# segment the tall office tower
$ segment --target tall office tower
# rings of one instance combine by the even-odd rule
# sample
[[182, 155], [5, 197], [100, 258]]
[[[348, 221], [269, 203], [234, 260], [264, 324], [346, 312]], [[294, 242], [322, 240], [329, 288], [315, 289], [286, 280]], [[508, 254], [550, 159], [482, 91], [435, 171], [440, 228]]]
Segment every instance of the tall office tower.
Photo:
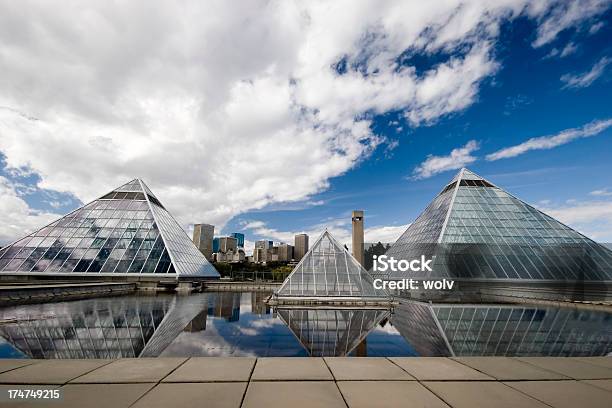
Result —
[[279, 246], [279, 261], [288, 262], [292, 260], [294, 256], [294, 247], [291, 245], [284, 243]]
[[219, 240], [219, 252], [225, 253], [231, 250], [231, 251], [235, 252], [237, 248], [237, 242], [235, 238], [231, 237], [220, 237]]
[[235, 238], [237, 242], [237, 246], [243, 248], [244, 248], [244, 244], [245, 238], [244, 234], [233, 232], [235, 233], [231, 233], [230, 236], [231, 237]]
[[352, 250], [354, 258], [362, 265], [364, 264], [364, 222], [363, 220], [364, 216], [364, 212], [360, 210], [356, 210], [352, 212]]
[[212, 252], [215, 253], [219, 252], [220, 244], [219, 237], [215, 237], [214, 239], [213, 237]]
[[193, 234], [193, 241], [196, 246], [200, 251], [206, 258], [207, 260], [212, 261], [214, 228], [214, 225], [204, 224], [195, 224]]
[[256, 263], [261, 263], [266, 261], [266, 255], [267, 251], [265, 249], [261, 248], [255, 247], [253, 253], [253, 262]]
[[256, 248], [265, 249], [263, 250], [271, 249], [273, 246], [273, 241], [265, 240], [260, 240], [255, 242], [255, 248]]
[[294, 238], [294, 259], [297, 261], [301, 260], [304, 255], [308, 252], [309, 246], [309, 238], [307, 234], [297, 234]]

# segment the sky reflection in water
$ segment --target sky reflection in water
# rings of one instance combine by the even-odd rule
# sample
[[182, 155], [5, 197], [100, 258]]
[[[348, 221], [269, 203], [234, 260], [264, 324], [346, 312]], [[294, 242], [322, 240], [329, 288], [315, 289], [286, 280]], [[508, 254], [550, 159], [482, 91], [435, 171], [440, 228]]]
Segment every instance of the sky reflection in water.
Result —
[[573, 356], [604, 355], [612, 351], [612, 315], [606, 312], [537, 306], [467, 305], [429, 305], [418, 303], [404, 303], [391, 312], [384, 310], [311, 309], [288, 309], [272, 310], [263, 303], [269, 294], [262, 292], [221, 292], [180, 296], [168, 295], [146, 296], [129, 296], [11, 307], [0, 310], [0, 358], [99, 358], [177, 356], [340, 356], [487, 355], [569, 355]]

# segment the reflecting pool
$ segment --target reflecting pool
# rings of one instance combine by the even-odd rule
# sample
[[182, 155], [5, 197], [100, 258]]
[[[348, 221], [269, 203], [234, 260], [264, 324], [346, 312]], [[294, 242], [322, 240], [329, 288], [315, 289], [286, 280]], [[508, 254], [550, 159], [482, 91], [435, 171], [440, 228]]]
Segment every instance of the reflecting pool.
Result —
[[166, 294], [99, 298], [77, 301], [18, 306], [0, 309], [0, 358], [104, 358], [172, 356], [457, 356], [482, 355], [531, 356], [600, 356], [612, 352], [612, 314], [604, 311], [524, 305], [471, 305], [429, 304], [404, 301], [393, 309], [270, 308], [264, 302], [270, 292], [210, 292], [185, 296]]

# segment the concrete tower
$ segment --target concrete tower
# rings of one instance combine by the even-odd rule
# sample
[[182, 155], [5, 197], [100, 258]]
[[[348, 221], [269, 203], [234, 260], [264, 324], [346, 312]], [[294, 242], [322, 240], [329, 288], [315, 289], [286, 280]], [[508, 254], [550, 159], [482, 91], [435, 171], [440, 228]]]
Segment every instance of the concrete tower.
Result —
[[206, 258], [207, 260], [212, 261], [213, 246], [214, 226], [207, 224], [195, 224], [193, 234], [193, 241], [196, 246], [200, 251]]
[[309, 248], [309, 236], [306, 234], [297, 234], [294, 238], [294, 257], [296, 261], [301, 260], [304, 255], [308, 252]]
[[364, 220], [363, 222], [364, 215], [364, 211], [360, 210], [354, 210], [352, 213], [352, 250], [354, 258], [362, 265], [364, 264]]

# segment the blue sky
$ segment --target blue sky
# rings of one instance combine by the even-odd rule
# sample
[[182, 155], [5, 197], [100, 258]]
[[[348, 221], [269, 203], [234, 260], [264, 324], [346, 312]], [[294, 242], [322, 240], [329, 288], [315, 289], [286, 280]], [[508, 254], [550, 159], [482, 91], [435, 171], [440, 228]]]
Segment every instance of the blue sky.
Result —
[[[232, 219], [224, 231], [241, 229], [244, 222], [263, 220], [272, 228], [282, 231], [305, 229], [329, 219], [350, 221], [350, 209], [365, 209], [367, 225], [403, 225], [413, 221], [458, 170], [450, 169], [425, 179], [411, 179], [414, 170], [429, 155], [443, 156], [475, 139], [481, 147], [472, 154], [478, 159], [466, 166], [529, 203], [545, 209], [565, 210], [570, 216], [572, 207], [580, 212], [580, 203], [610, 199], [590, 193], [607, 189], [612, 192], [612, 126], [593, 137], [576, 140], [554, 148], [527, 152], [516, 157], [488, 162], [484, 156], [508, 146], [519, 144], [531, 138], [557, 134], [567, 129], [580, 127], [593, 121], [612, 119], [612, 75], [609, 68], [588, 87], [563, 89], [562, 75], [585, 73], [603, 58], [612, 56], [612, 27], [606, 25], [594, 34], [569, 30], [548, 46], [536, 49], [529, 46], [535, 37], [535, 24], [524, 18], [503, 25], [500, 40], [495, 49], [502, 66], [481, 88], [476, 102], [466, 110], [444, 118], [432, 125], [414, 128], [397, 112], [376, 116], [373, 123], [376, 132], [400, 143], [391, 152], [381, 149], [350, 172], [332, 180], [329, 190], [311, 197], [310, 201], [325, 204], [303, 207], [291, 205], [285, 210], [278, 206], [243, 214]], [[602, 232], [592, 222], [574, 222], [575, 226], [603, 241], [612, 239], [610, 224]], [[565, 57], [550, 57], [551, 50], [565, 47], [569, 43], [576, 44], [577, 51]], [[607, 11], [600, 20], [610, 21], [612, 13]], [[436, 62], [426, 59], [422, 63], [425, 69]], [[609, 224], [610, 216], [609, 209], [602, 218]]]
[[[303, 5], [271, 3], [239, 11], [219, 2], [209, 11], [189, 2], [190, 13], [177, 14], [177, 21], [189, 21], [202, 12], [207, 16], [198, 27], [187, 24], [172, 26], [163, 17], [177, 10], [154, 6], [150, 21], [138, 23], [130, 30], [111, 21], [102, 1], [82, 17], [91, 24], [86, 33], [48, 10], [32, 10], [32, 24], [20, 28], [21, 15], [14, 9], [0, 10], [13, 25], [1, 29], [0, 66], [8, 79], [0, 81], [0, 177], [1, 243], [6, 243], [132, 178], [141, 176], [187, 229], [195, 222], [214, 223], [221, 233], [244, 232], [249, 243], [264, 238], [290, 242], [294, 233], [305, 231], [316, 236], [327, 226], [341, 241], [348, 241], [351, 209], [366, 210], [366, 240], [393, 241], [463, 165], [600, 242], [612, 241], [612, 31], [609, 1], [543, 2], [541, 8], [518, 0], [507, 0], [494, 7], [470, 2], [430, 10], [424, 5], [384, 6], [366, 2], [341, 15], [323, 3]], [[112, 10], [121, 21], [135, 21], [136, 10]]]

